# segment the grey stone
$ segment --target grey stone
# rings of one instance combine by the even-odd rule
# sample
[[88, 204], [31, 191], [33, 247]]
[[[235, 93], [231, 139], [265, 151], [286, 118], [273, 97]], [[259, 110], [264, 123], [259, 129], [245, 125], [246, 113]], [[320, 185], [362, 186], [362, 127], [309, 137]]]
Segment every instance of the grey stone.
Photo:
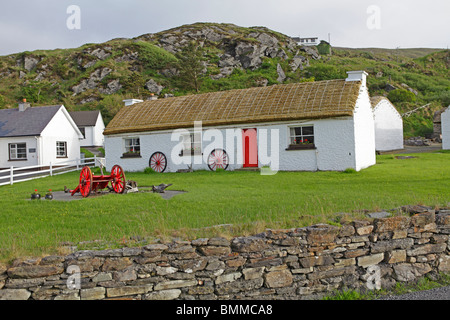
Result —
[[0, 290], [0, 300], [27, 300], [30, 298], [31, 294], [32, 293], [27, 290], [23, 289], [2, 289], [4, 290]]
[[158, 84], [155, 80], [151, 79], [145, 83], [145, 88], [152, 93], [159, 95], [164, 88], [164, 86]]
[[181, 294], [181, 290], [179, 289], [173, 289], [169, 290], [163, 290], [149, 293], [144, 295], [144, 300], [173, 300], [178, 298]]
[[286, 78], [286, 76], [280, 64], [278, 62], [277, 67], [277, 72], [278, 76], [277, 80], [279, 83], [283, 83]]
[[94, 287], [96, 288], [82, 289], [81, 288], [80, 295], [81, 300], [100, 300], [105, 298], [106, 289], [102, 287]]

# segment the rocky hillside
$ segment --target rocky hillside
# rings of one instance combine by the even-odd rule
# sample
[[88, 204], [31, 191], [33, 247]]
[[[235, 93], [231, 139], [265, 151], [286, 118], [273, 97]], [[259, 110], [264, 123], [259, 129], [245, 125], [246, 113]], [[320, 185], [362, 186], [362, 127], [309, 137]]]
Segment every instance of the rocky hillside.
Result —
[[[397, 101], [401, 110], [408, 110], [426, 102], [432, 102], [431, 110], [438, 109], [449, 103], [450, 82], [448, 78], [449, 56], [448, 51], [433, 53], [425, 57], [413, 59], [400, 53], [373, 52], [361, 50], [331, 49], [331, 55], [326, 52], [321, 55], [316, 47], [301, 47], [291, 38], [263, 27], [244, 28], [229, 24], [197, 23], [176, 28], [154, 34], [147, 34], [131, 39], [116, 39], [100, 44], [86, 44], [79, 48], [26, 52], [0, 57], [0, 108], [16, 107], [18, 101], [25, 98], [30, 102], [41, 105], [62, 103], [70, 110], [101, 109], [107, 123], [122, 106], [122, 100], [126, 98], [136, 98], [147, 99], [152, 93], [162, 98], [169, 96], [295, 82], [345, 78], [347, 70], [363, 69], [369, 72], [369, 85], [373, 94], [389, 94], [394, 90], [399, 97]], [[406, 90], [414, 96], [404, 98], [401, 90]], [[429, 130], [430, 122], [418, 125]]]

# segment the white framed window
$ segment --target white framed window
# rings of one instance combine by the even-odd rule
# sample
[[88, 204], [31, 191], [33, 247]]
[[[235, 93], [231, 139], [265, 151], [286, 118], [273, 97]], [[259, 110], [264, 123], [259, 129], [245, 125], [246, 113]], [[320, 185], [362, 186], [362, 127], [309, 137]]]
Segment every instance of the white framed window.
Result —
[[57, 141], [56, 144], [56, 154], [57, 158], [66, 158], [67, 156], [67, 142], [63, 141]]
[[202, 153], [201, 133], [191, 133], [182, 136], [183, 142], [183, 148], [181, 154], [182, 155], [201, 155]]
[[294, 149], [308, 149], [315, 148], [314, 130], [314, 126], [310, 125], [306, 125], [302, 126], [294, 126], [289, 128], [289, 148]]
[[27, 152], [26, 143], [10, 143], [9, 146], [9, 160], [26, 160], [27, 158]]
[[124, 139], [125, 147], [125, 153], [128, 154], [133, 154], [140, 155], [140, 139], [137, 137], [134, 137], [130, 138], [126, 138]]

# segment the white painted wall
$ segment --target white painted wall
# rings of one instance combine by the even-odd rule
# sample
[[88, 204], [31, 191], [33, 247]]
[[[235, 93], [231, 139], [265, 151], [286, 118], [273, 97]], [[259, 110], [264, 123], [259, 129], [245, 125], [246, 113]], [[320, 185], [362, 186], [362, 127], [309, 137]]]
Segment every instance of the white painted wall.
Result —
[[448, 107], [441, 115], [442, 138], [442, 149], [445, 149], [450, 150], [450, 107]]
[[[361, 86], [359, 96], [356, 103], [353, 120], [354, 122], [354, 142], [355, 165], [353, 168], [358, 171], [373, 165], [376, 164], [375, 141], [375, 135], [374, 116], [366, 84], [366, 73], [364, 72]], [[350, 79], [354, 76], [357, 77], [357, 72], [347, 72]], [[355, 81], [353, 80], [347, 80], [350, 81]]]
[[[38, 165], [38, 156], [37, 149], [38, 141], [39, 137], [28, 136], [26, 137], [10, 137], [0, 138], [0, 168], [19, 167]], [[20, 160], [9, 161], [9, 143], [26, 143], [27, 153], [27, 160]], [[32, 153], [28, 151], [35, 148], [36, 152]]]
[[392, 104], [387, 100], [383, 99], [374, 107], [375, 131], [375, 146], [377, 151], [384, 151], [399, 150], [404, 148], [403, 141], [403, 121], [401, 116]]
[[85, 127], [85, 138], [81, 140], [80, 141], [80, 146], [82, 147], [103, 146], [104, 144], [104, 139], [103, 132], [105, 128], [105, 127], [101, 114], [99, 114], [95, 126], [91, 126]]
[[[341, 171], [347, 168], [353, 168], [357, 169], [354, 143], [355, 139], [354, 122], [352, 117], [344, 117], [346, 118], [262, 124], [231, 126], [225, 126], [215, 129], [225, 138], [222, 142], [215, 139], [208, 140], [204, 128], [202, 145], [204, 162], [201, 161], [201, 156], [192, 157], [194, 170], [204, 169], [209, 170], [206, 163], [207, 155], [215, 148], [222, 148], [226, 150], [230, 158], [230, 163], [228, 170], [242, 168], [243, 159], [241, 130], [247, 128], [257, 128], [258, 136], [258, 157], [259, 167], [270, 165], [273, 170], [291, 171], [303, 171], [332, 170]], [[174, 149], [178, 142], [171, 140], [172, 131], [148, 133], [109, 135], [105, 137], [106, 166], [109, 171], [114, 164], [120, 165], [127, 171], [141, 171], [149, 166], [149, 160], [152, 154], [157, 151], [164, 153], [168, 159], [167, 172], [174, 172], [180, 169], [186, 169], [189, 164], [176, 164], [174, 160], [180, 151]], [[287, 150], [289, 143], [289, 127], [301, 125], [314, 125], [315, 150]], [[141, 158], [121, 158], [125, 150], [124, 138], [139, 137], [141, 146]], [[227, 146], [227, 132], [231, 133], [232, 143]], [[278, 134], [278, 138], [272, 144], [271, 133]], [[279, 156], [278, 161], [270, 161], [277, 151]], [[264, 130], [266, 130], [267, 142], [263, 143]], [[191, 157], [181, 157], [191, 163]], [[272, 149], [276, 151], [274, 154], [270, 153]], [[364, 163], [360, 168], [368, 166]], [[234, 144], [234, 148], [229, 147]]]
[[[60, 109], [42, 132], [39, 152], [40, 158], [39, 165], [45, 165], [54, 164], [71, 160], [75, 160], [80, 158], [80, 145], [78, 132], [74, 123], [69, 121], [69, 119], [66, 114], [67, 112], [64, 107], [60, 108]], [[57, 158], [56, 153], [56, 141], [63, 141], [67, 142], [67, 158]]]

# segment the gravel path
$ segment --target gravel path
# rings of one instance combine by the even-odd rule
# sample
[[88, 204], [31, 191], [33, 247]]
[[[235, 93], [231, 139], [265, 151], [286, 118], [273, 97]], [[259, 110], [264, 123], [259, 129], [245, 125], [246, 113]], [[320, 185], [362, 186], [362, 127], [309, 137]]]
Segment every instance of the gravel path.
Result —
[[422, 291], [413, 292], [401, 295], [395, 296], [386, 296], [377, 300], [450, 300], [450, 286], [445, 286], [447, 287], [438, 288]]

